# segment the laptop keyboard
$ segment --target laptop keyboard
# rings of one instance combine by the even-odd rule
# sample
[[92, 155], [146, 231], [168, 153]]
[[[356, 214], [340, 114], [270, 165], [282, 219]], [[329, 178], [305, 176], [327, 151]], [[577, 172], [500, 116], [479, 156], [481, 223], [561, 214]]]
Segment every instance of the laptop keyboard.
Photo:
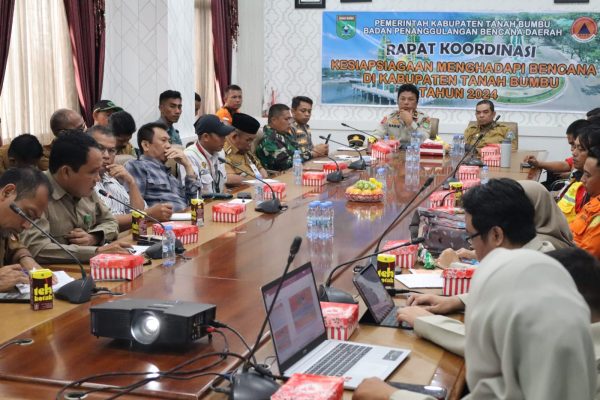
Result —
[[371, 347], [351, 344], [349, 343], [340, 343], [329, 352], [315, 364], [304, 373], [311, 374], [333, 376], [342, 376], [358, 362], [363, 357], [373, 348]]

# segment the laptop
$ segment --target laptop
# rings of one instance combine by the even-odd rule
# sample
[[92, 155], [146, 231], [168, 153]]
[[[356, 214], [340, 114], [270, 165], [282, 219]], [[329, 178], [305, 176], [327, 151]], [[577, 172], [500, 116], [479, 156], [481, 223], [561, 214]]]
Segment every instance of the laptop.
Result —
[[389, 294], [383, 285], [374, 266], [372, 264], [363, 269], [353, 277], [353, 282], [356, 287], [368, 310], [360, 321], [360, 323], [372, 324], [374, 325], [410, 329], [410, 326], [404, 325], [397, 320], [396, 315], [398, 308]]
[[[287, 378], [296, 373], [302, 373], [331, 376], [342, 376], [345, 380], [344, 388], [355, 389], [365, 378], [374, 376], [385, 380], [409, 355], [410, 350], [328, 339], [319, 301], [311, 263], [309, 262], [286, 275], [275, 305], [269, 319], [270, 329], [280, 373]], [[264, 303], [267, 310], [272, 302], [280, 280], [278, 279], [261, 288]]]

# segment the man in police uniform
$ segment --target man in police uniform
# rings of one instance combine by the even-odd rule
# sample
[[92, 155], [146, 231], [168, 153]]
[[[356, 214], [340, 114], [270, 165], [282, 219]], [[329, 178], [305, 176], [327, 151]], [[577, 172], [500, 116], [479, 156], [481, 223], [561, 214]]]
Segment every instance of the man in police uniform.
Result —
[[312, 141], [310, 125], [309, 127], [308, 123], [311, 117], [313, 101], [309, 97], [303, 96], [297, 96], [292, 99], [291, 111], [294, 120], [291, 125], [291, 132], [298, 145], [304, 159], [308, 159], [327, 156], [329, 153], [329, 149], [328, 144], [322, 143], [314, 145]]
[[[475, 112], [477, 123], [476, 125], [470, 126], [464, 131], [465, 144], [473, 146], [481, 132], [485, 134], [478, 144], [478, 150], [489, 144], [498, 144], [504, 140], [508, 133], [509, 127], [502, 123], [494, 122], [496, 115], [493, 102], [489, 100], [482, 100], [477, 103]], [[516, 141], [513, 139], [513, 150], [516, 145]]]
[[398, 110], [384, 117], [376, 133], [382, 137], [388, 136], [392, 138], [400, 140], [403, 144], [410, 142], [412, 132], [417, 132], [422, 140], [430, 138], [431, 125], [429, 116], [417, 110], [419, 95], [417, 87], [411, 84], [404, 84], [399, 87], [397, 100], [398, 106]]
[[225, 157], [228, 162], [239, 168], [239, 170], [225, 164], [225, 168], [227, 173], [227, 186], [236, 186], [241, 184], [243, 180], [254, 177], [258, 174], [263, 178], [268, 176], [266, 171], [258, 159], [251, 153], [251, 145], [260, 127], [260, 123], [255, 118], [243, 113], [235, 113], [232, 117], [232, 125], [235, 129], [226, 139], [224, 147]]
[[[201, 190], [203, 194], [212, 193], [223, 193], [227, 177], [225, 167], [223, 163], [219, 162], [218, 157], [224, 157], [223, 148], [225, 143], [225, 139], [234, 129], [234, 127], [223, 124], [216, 115], [208, 114], [202, 116], [195, 125], [196, 133], [198, 137], [197, 141], [184, 150], [184, 153], [190, 161], [195, 174], [200, 177], [201, 185]], [[180, 172], [181, 177], [186, 175]]]

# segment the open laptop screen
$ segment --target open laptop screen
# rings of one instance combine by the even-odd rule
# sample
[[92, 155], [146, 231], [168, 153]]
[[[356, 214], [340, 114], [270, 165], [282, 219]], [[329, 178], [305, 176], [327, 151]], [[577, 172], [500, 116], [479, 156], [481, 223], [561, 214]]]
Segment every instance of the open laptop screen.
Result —
[[[269, 318], [272, 339], [276, 352], [281, 374], [290, 366], [327, 338], [311, 264], [308, 263], [287, 274], [273, 310]], [[262, 287], [263, 299], [267, 310], [272, 302], [280, 279], [278, 279]]]
[[387, 315], [394, 307], [394, 301], [388, 293], [382, 283], [374, 266], [370, 265], [362, 270], [359, 274], [355, 275], [354, 282], [371, 312], [373, 319], [378, 323], [384, 320]]

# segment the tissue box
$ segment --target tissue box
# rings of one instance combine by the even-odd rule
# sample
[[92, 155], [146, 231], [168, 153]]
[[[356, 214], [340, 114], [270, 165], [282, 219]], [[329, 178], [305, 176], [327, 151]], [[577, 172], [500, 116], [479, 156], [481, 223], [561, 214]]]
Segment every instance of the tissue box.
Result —
[[[168, 226], [172, 226], [176, 238], [180, 240], [184, 244], [189, 244], [198, 242], [198, 228], [196, 225], [192, 225], [188, 223], [180, 222], [166, 222], [162, 225]], [[158, 224], [153, 224], [153, 233], [157, 235], [163, 235], [163, 230], [162, 226]]]
[[469, 291], [470, 283], [473, 275], [476, 269], [474, 268], [449, 268], [442, 271], [443, 285], [443, 296], [451, 296], [466, 293]]
[[270, 398], [272, 400], [341, 400], [343, 395], [344, 378], [340, 377], [334, 377], [317, 375], [303, 374], [296, 373], [291, 376], [289, 380], [274, 393]]
[[454, 207], [455, 203], [455, 196], [453, 192], [449, 190], [443, 190], [441, 191], [437, 191], [431, 194], [429, 198], [431, 208], [446, 207]]
[[392, 151], [392, 148], [386, 144], [382, 142], [378, 141], [372, 145], [371, 152], [371, 157], [380, 160], [387, 160], [390, 155]]
[[489, 155], [491, 156], [482, 157], [482, 159], [483, 163], [490, 167], [500, 167], [500, 160], [501, 156], [499, 155]]
[[[334, 162], [330, 162], [323, 165], [323, 172], [326, 174], [337, 171], [337, 167], [335, 163]], [[348, 165], [345, 163], [341, 162], [338, 163], [340, 170], [348, 169]]]
[[444, 147], [442, 143], [434, 141], [427, 139], [420, 146], [420, 156], [425, 157], [444, 157]]
[[[396, 256], [396, 264], [397, 268], [402, 268], [406, 269], [413, 268], [417, 260], [418, 246], [417, 244], [407, 246], [388, 251], [385, 252], [388, 254], [392, 254]], [[381, 250], [385, 250], [392, 247], [397, 246], [401, 244], [409, 242], [408, 240], [395, 240], [391, 241], [386, 241]]]
[[479, 180], [480, 178], [480, 171], [478, 166], [469, 166], [463, 165], [459, 167], [458, 172], [458, 179], [461, 181]]
[[302, 176], [302, 184], [305, 186], [320, 186], [324, 185], [325, 181], [325, 173], [323, 172], [317, 172], [311, 171], [309, 172], [304, 172]]
[[95, 280], [132, 280], [143, 273], [144, 257], [139, 255], [125, 254], [100, 254], [91, 258], [89, 262], [92, 276]]
[[215, 204], [212, 208], [212, 220], [215, 222], [221, 222], [236, 223], [245, 218], [246, 206], [245, 204], [237, 203], [221, 203]]
[[358, 304], [347, 304], [327, 302], [322, 302], [320, 303], [327, 332], [329, 339], [348, 340], [358, 325]]
[[[280, 182], [276, 182], [270, 184], [273, 189], [275, 193], [275, 197], [280, 200], [281, 200], [285, 197], [286, 193], [286, 183]], [[263, 185], [263, 195], [264, 199], [271, 199], [271, 190], [268, 185]]]

